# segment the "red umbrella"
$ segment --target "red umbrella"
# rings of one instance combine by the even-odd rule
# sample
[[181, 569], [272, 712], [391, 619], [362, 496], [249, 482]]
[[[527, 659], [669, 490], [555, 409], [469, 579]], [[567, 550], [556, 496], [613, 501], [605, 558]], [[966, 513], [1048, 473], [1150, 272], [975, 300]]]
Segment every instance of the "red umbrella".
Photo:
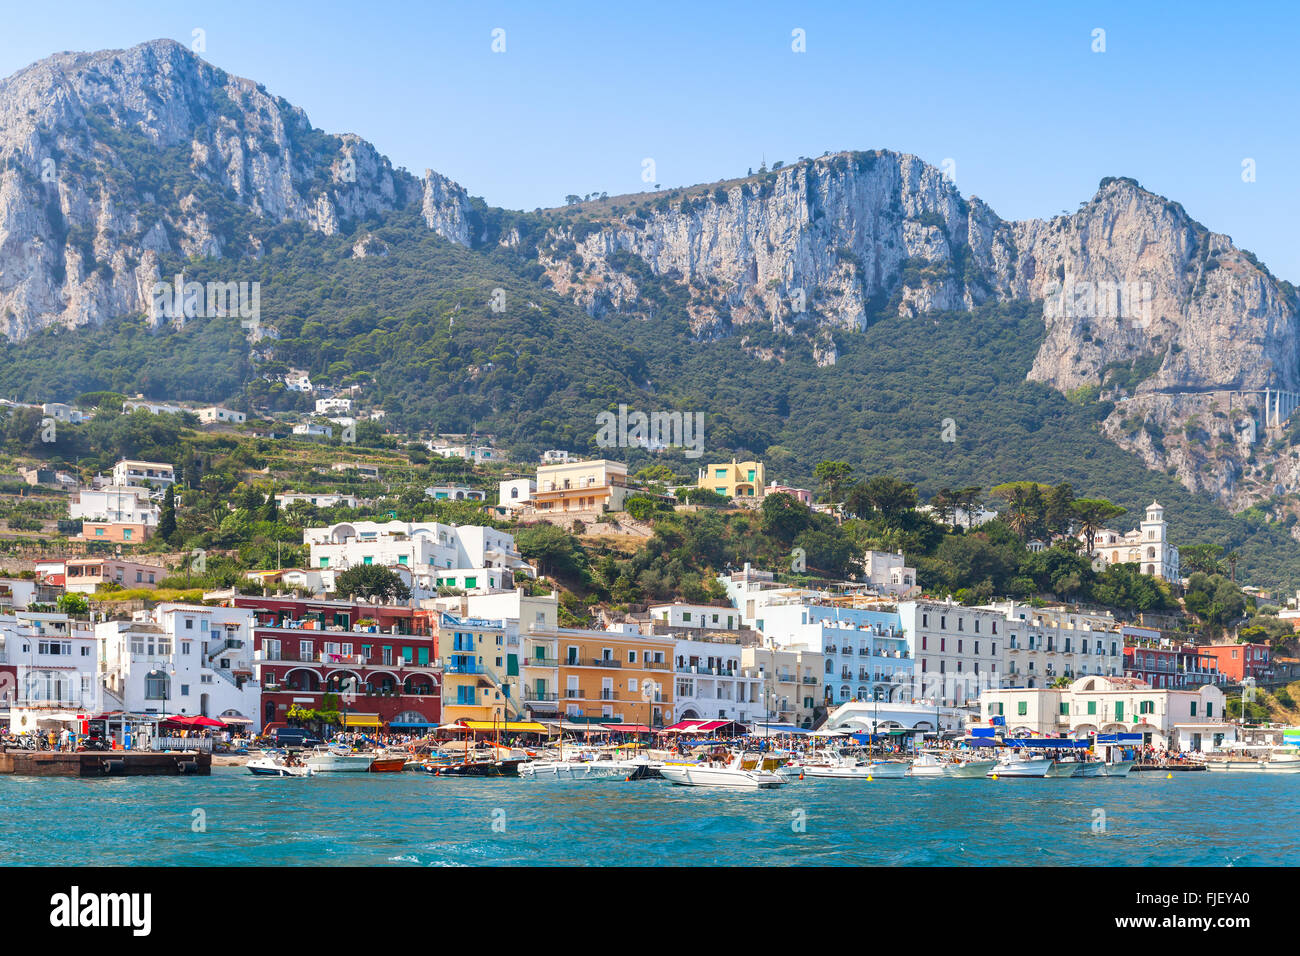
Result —
[[189, 720], [189, 726], [196, 727], [224, 727], [226, 726], [222, 721], [198, 714]]

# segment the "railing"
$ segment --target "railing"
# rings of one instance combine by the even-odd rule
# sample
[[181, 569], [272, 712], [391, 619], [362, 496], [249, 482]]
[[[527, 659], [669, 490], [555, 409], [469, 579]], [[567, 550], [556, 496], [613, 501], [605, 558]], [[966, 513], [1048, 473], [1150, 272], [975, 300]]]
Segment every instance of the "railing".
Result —
[[524, 700], [535, 701], [557, 701], [559, 696], [557, 693], [549, 692], [539, 692], [531, 689], [525, 688], [524, 695]]
[[621, 699], [619, 693], [615, 691], [606, 689], [602, 689], [600, 693], [599, 699], [604, 700], [617, 700]]
[[561, 662], [558, 657], [553, 658], [539, 657], [531, 657], [521, 659], [522, 666], [547, 667], [553, 668], [558, 666]]
[[622, 663], [616, 659], [608, 658], [592, 658], [585, 661], [569, 662], [574, 666], [590, 666], [616, 668], [622, 667]]
[[194, 750], [205, 753], [211, 753], [213, 745], [213, 738], [196, 737], [192, 738], [170, 737], [154, 737], [151, 741], [151, 747], [154, 752]]

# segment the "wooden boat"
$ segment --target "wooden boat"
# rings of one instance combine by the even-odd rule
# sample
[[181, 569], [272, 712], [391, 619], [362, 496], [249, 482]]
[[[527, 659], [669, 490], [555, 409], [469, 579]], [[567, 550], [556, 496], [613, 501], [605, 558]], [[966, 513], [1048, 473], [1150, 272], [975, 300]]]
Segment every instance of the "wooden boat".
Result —
[[375, 757], [372, 761], [369, 767], [369, 772], [374, 773], [400, 772], [404, 770], [406, 765], [406, 756], [395, 756], [381, 755]]
[[464, 762], [439, 764], [433, 763], [425, 764], [425, 770], [434, 776], [459, 777], [486, 777], [519, 776], [519, 767], [524, 761], [517, 759], [507, 760], [480, 760]]

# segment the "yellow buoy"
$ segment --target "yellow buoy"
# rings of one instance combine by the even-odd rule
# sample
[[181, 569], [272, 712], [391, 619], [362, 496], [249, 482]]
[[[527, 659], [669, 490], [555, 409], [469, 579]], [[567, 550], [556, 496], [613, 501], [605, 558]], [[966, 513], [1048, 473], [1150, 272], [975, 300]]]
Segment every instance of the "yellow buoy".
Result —
[[867, 779], [870, 783], [873, 779], [873, 778], [870, 774], [867, 778]]
[[994, 780], [998, 779], [998, 775], [996, 774], [992, 774], [990, 778]]
[[1166, 779], [1172, 779], [1172, 773], [1167, 773], [1167, 775]]

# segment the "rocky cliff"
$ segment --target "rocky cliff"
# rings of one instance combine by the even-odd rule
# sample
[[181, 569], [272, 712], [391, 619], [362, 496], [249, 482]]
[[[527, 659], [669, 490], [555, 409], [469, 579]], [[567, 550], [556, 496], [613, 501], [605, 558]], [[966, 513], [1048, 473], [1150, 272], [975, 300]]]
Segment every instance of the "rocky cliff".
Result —
[[228, 75], [173, 41], [159, 40], [125, 50], [54, 55], [0, 82], [0, 331], [13, 339], [53, 323], [73, 326], [145, 311], [162, 254], [237, 258], [258, 255], [263, 229], [293, 221], [328, 234], [338, 230], [342, 221], [418, 203], [428, 226], [454, 242], [468, 243], [468, 198], [460, 187], [431, 171], [422, 181], [394, 168], [368, 143], [352, 135], [331, 136], [313, 128], [305, 114], [253, 82]]

